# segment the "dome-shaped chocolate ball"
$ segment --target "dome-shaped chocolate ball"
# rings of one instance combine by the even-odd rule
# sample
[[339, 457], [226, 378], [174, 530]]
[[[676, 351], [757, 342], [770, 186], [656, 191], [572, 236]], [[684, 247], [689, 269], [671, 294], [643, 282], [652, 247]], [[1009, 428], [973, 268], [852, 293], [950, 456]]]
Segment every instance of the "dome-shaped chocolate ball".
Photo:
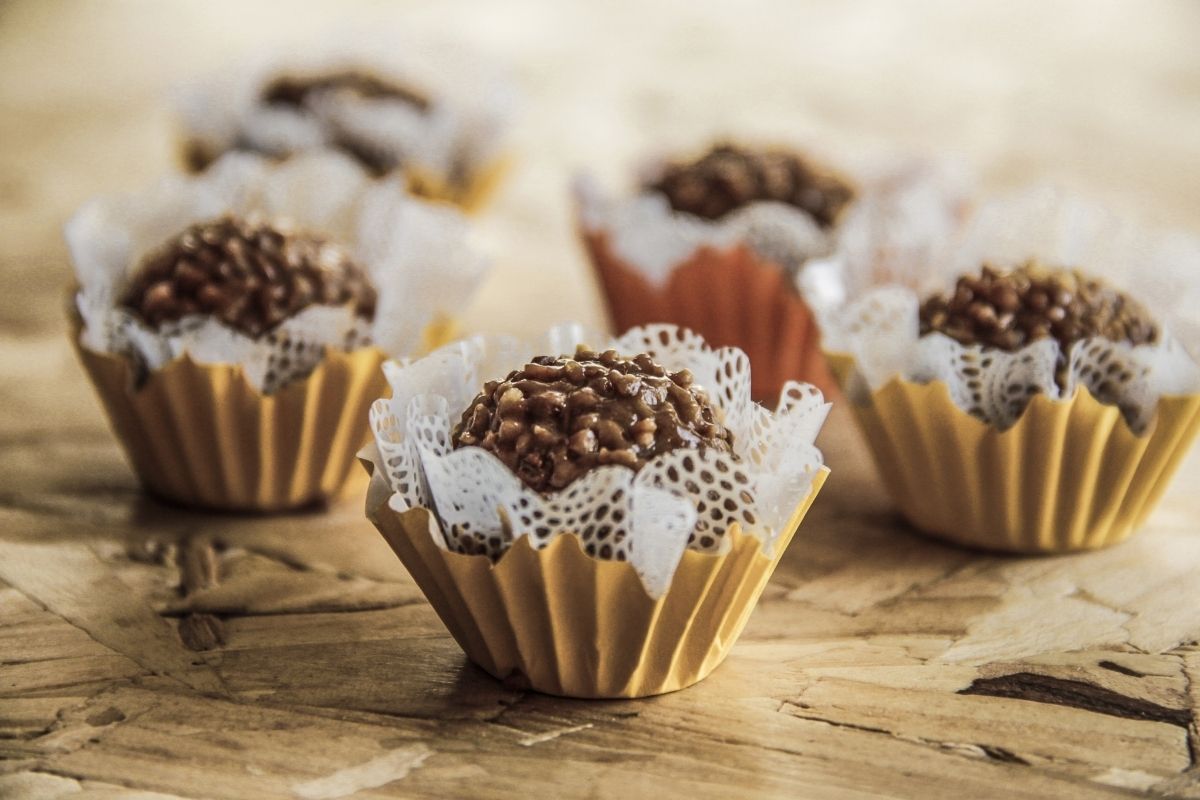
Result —
[[406, 103], [422, 113], [430, 108], [430, 102], [428, 98], [410, 88], [399, 84], [382, 76], [363, 70], [353, 68], [306, 75], [279, 75], [264, 86], [259, 97], [264, 104], [304, 108], [318, 101], [322, 95], [338, 94], [358, 100], [390, 100]]
[[717, 145], [696, 161], [668, 163], [656, 179], [647, 185], [647, 189], [663, 193], [673, 209], [708, 219], [716, 219], [754, 202], [771, 201], [787, 204], [804, 211], [822, 228], [831, 227], [856, 194], [852, 186], [839, 176], [787, 150], [777, 149], [754, 150], [725, 143]]
[[1058, 342], [1063, 362], [1073, 343], [1095, 337], [1137, 345], [1155, 342], [1159, 334], [1157, 325], [1147, 310], [1134, 299], [1101, 281], [1086, 276], [1078, 271], [1046, 268], [1032, 261], [1009, 271], [1001, 271], [985, 265], [980, 274], [960, 277], [952, 293], [934, 295], [924, 301], [920, 310], [920, 333], [924, 335], [938, 331], [965, 345], [977, 344], [1013, 352], [1039, 339], [1052, 338]]
[[358, 316], [368, 320], [374, 317], [376, 294], [363, 269], [341, 248], [322, 237], [264, 221], [225, 216], [218, 219], [195, 224], [149, 255], [135, 272], [121, 304], [155, 329], [189, 315], [211, 315], [234, 329], [252, 337], [259, 337], [311, 305], [350, 306]]
[[468, 407], [452, 434], [454, 447], [477, 446], [491, 451], [530, 488], [543, 493], [562, 489], [589, 470], [603, 465], [618, 464], [637, 470], [654, 457], [679, 448], [731, 450], [732, 434], [719, 422], [719, 413], [703, 391], [694, 386], [689, 371], [670, 373], [645, 353], [626, 359], [612, 350], [596, 353], [580, 347], [573, 357], [538, 357], [500, 381], [490, 381]]

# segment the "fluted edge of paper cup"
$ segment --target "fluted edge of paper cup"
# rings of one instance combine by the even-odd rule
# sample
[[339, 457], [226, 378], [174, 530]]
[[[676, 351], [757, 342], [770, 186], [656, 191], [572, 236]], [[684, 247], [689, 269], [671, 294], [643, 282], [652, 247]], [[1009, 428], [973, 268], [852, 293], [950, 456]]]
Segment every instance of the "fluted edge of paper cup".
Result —
[[[959, 544], [1014, 553], [1060, 553], [1103, 548], [1126, 540], [1148, 517], [1200, 429], [1200, 394], [1160, 397], [1153, 426], [1140, 436], [1133, 433], [1116, 406], [1102, 404], [1083, 388], [1064, 401], [1037, 394], [1013, 427], [1001, 432], [956, 407], [944, 382], [921, 384], [895, 378], [851, 406], [891, 497], [909, 522], [922, 531]], [[849, 384], [855, 380], [852, 356], [830, 353], [830, 362], [849, 396], [863, 389]]]
[[136, 387], [133, 366], [126, 357], [86, 349], [75, 335], [71, 338], [115, 433], [140, 481], [151, 493], [178, 504], [216, 510], [270, 512], [292, 509], [330, 500], [337, 494], [353, 468], [355, 453], [367, 437], [369, 406], [387, 387], [380, 367], [386, 356], [376, 348], [328, 352], [310, 376], [291, 383], [272, 395], [264, 395], [249, 383], [241, 366], [197, 363], [186, 354], [153, 371]]
[[679, 690], [702, 680], [724, 660], [744, 627], [765, 586], [825, 480], [829, 469], [822, 468], [768, 555], [757, 537], [731, 528], [729, 551], [721, 556], [685, 551], [668, 589], [659, 599], [650, 598], [630, 563], [595, 559], [585, 554], [578, 537], [570, 533], [558, 536], [543, 550], [534, 550], [524, 536], [494, 564], [486, 557], [451, 553], [436, 544], [431, 527], [437, 524], [428, 510], [420, 508], [400, 512], [388, 505], [386, 490], [367, 509], [368, 515], [411, 574], [469, 659], [495, 677], [548, 694], [580, 698], [637, 698]]
[[648, 323], [667, 322], [698, 331], [713, 347], [736, 346], [746, 352], [752, 364], [752, 396], [761, 402], [774, 402], [787, 379], [814, 383], [828, 397], [836, 393], [837, 386], [828, 369], [820, 345], [820, 334], [813, 312], [793, 286], [785, 268], [762, 258], [745, 243], [722, 249], [703, 245], [672, 269], [666, 283], [656, 287], [635, 268], [623, 261], [613, 250], [604, 230], [584, 230], [582, 235], [612, 323], [618, 333]]

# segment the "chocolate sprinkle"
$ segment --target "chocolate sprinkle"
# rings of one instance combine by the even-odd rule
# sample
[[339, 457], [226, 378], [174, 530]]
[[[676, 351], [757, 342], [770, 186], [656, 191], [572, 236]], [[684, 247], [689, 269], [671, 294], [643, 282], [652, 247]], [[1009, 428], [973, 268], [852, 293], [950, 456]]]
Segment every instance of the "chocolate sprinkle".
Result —
[[321, 237], [257, 220], [247, 220], [227, 215], [214, 220], [195, 224], [149, 255], [136, 272], [120, 303], [154, 329], [192, 314], [209, 314], [232, 328], [253, 337], [261, 337], [295, 314], [314, 304], [351, 306], [357, 315], [368, 320], [374, 317], [376, 294], [365, 273], [341, 248]]
[[1011, 352], [1041, 339], [1054, 338], [1060, 346], [1060, 368], [1064, 365], [1071, 346], [1081, 340], [1097, 337], [1138, 345], [1156, 342], [1159, 335], [1158, 327], [1145, 308], [1132, 298], [1099, 280], [1089, 278], [1077, 271], [1045, 268], [1032, 260], [1015, 269], [1003, 272], [985, 264], [980, 275], [959, 277], [953, 293], [934, 295], [925, 300], [920, 309], [920, 335], [939, 332], [965, 345], [977, 344]]
[[429, 99], [413, 90], [373, 74], [358, 70], [348, 69], [329, 73], [307, 76], [279, 76], [265, 86], [260, 95], [261, 102], [270, 105], [282, 105], [297, 108], [307, 108], [319, 95], [333, 93], [344, 93], [363, 100], [393, 100], [409, 104], [422, 112], [427, 111], [430, 105]]
[[853, 187], [839, 176], [785, 150], [776, 149], [752, 150], [725, 143], [717, 145], [697, 161], [671, 163], [664, 168], [660, 176], [645, 188], [664, 194], [673, 209], [709, 219], [717, 219], [752, 202], [773, 201], [791, 205], [807, 213], [822, 229], [831, 227], [855, 196]]
[[593, 467], [618, 463], [636, 470], [658, 455], [680, 448], [731, 450], [733, 436], [717, 419], [719, 413], [686, 370], [670, 374], [645, 353], [626, 359], [612, 350], [596, 353], [580, 346], [573, 357], [539, 357], [500, 381], [490, 381], [466, 409], [452, 436], [454, 447], [479, 446], [493, 453], [527, 485], [540, 493], [562, 489]]
[[[335, 95], [359, 101], [392, 101], [407, 104], [423, 114], [429, 110], [431, 103], [427, 97], [411, 89], [374, 74], [360, 70], [348, 69], [328, 73], [306, 76], [279, 76], [265, 86], [260, 95], [260, 102], [265, 105], [282, 106], [309, 113], [316, 112], [321, 98]], [[324, 120], [330, 145], [340, 150], [356, 160], [374, 177], [386, 175], [398, 166], [395, 154], [384, 151], [332, 120]], [[255, 149], [249, 146], [238, 149]]]

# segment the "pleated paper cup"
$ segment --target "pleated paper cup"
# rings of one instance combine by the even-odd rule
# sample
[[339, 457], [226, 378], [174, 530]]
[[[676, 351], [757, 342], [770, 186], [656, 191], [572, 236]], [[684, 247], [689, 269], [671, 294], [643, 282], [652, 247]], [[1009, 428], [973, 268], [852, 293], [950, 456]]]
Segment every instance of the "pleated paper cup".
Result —
[[[1161, 397], [1152, 426], [1140, 436], [1133, 433], [1116, 406], [1102, 404], [1083, 388], [1067, 401], [1036, 394], [1014, 426], [1003, 432], [973, 417], [955, 405], [944, 382], [919, 384], [895, 378], [852, 407], [889, 493], [905, 517], [919, 530], [960, 544], [1016, 553], [1060, 553], [1106, 547], [1128, 538], [1148, 517], [1200, 428], [1200, 395]], [[830, 362], [848, 395], [857, 394], [852, 357], [831, 353]]]
[[757, 255], [752, 248], [742, 243], [729, 248], [699, 247], [687, 260], [673, 268], [665, 285], [655, 286], [615, 253], [604, 231], [584, 231], [584, 240], [599, 281], [610, 318], [618, 333], [643, 324], [667, 322], [696, 331], [715, 347], [734, 346], [746, 351], [752, 366], [752, 396], [762, 402], [774, 402], [786, 380], [798, 380], [815, 384], [829, 397], [836, 389], [821, 352], [818, 328], [812, 311], [792, 285], [784, 268]]
[[367, 512], [471, 661], [498, 678], [548, 694], [582, 698], [635, 698], [675, 691], [700, 681], [721, 663], [736, 641], [774, 569], [825, 480], [829, 470], [822, 468], [768, 556], [757, 538], [734, 527], [729, 530], [730, 549], [722, 556], [685, 551], [668, 589], [658, 600], [648, 595], [633, 567], [627, 562], [599, 560], [586, 555], [576, 534], [557, 535], [545, 549], [534, 550], [523, 536], [495, 563], [483, 555], [463, 555], [441, 548], [435, 540], [437, 522], [425, 508], [396, 511], [388, 502], [391, 493], [380, 473], [373, 474]]
[[132, 365], [126, 357], [93, 351], [77, 343], [76, 348], [118, 438], [143, 486], [151, 493], [175, 503], [216, 510], [270, 512], [292, 509], [330, 500], [338, 493], [353, 466], [355, 453], [367, 437], [369, 405], [387, 386], [380, 367], [386, 356], [376, 348], [363, 348], [350, 352], [330, 352], [307, 378], [291, 383], [272, 395], [264, 395], [247, 381], [243, 369], [235, 365], [200, 364], [185, 355], [150, 373], [140, 386], [136, 386]]

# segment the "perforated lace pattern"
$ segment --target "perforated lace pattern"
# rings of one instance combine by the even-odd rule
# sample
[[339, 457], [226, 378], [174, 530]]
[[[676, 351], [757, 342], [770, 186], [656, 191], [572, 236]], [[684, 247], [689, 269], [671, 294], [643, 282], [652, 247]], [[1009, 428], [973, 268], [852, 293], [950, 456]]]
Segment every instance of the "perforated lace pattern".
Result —
[[[472, 247], [466, 220], [457, 211], [408, 198], [399, 186], [372, 182], [347, 158], [332, 154], [300, 156], [276, 167], [256, 157], [236, 154], [224, 158], [200, 178], [171, 177], [143, 192], [100, 198], [84, 206], [67, 225], [66, 233], [80, 285], [76, 304], [84, 324], [82, 343], [93, 350], [126, 355], [144, 371], [154, 370], [185, 353], [200, 362], [241, 365], [251, 385], [268, 394], [312, 372], [327, 348], [350, 350], [372, 344], [395, 356], [414, 352], [434, 314], [451, 315], [466, 303], [482, 276], [485, 263]], [[154, 331], [117, 304], [124, 285], [146, 253], [194, 223], [227, 213], [285, 218], [300, 228], [322, 233], [346, 247], [368, 271], [379, 295], [374, 323], [368, 323], [344, 307], [310, 306], [260, 339], [251, 338], [207, 316], [191, 316]]]

